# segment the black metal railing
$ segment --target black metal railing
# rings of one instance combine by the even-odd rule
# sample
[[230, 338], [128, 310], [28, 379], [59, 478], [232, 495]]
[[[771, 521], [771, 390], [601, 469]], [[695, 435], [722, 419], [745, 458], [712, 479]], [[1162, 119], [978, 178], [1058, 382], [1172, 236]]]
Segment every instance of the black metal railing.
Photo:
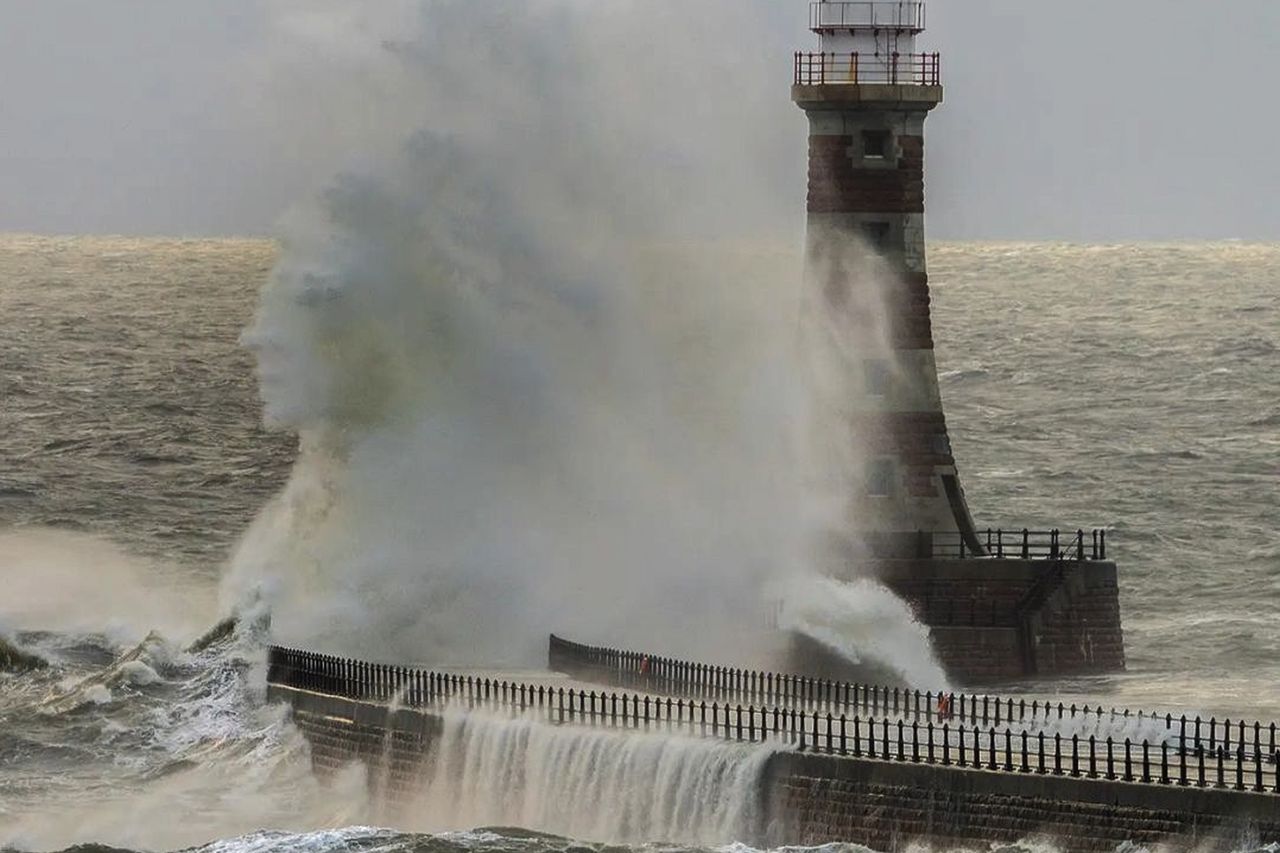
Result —
[[1160, 741], [1172, 743], [1179, 754], [1231, 750], [1248, 741], [1250, 732], [1255, 733], [1267, 758], [1277, 755], [1277, 723], [1197, 717], [1134, 709], [947, 691], [924, 691], [893, 686], [840, 681], [789, 674], [710, 665], [644, 653], [583, 645], [551, 634], [549, 646], [549, 667], [579, 678], [666, 695], [773, 706], [891, 718], [920, 723], [954, 722], [980, 728], [1005, 726], [1015, 730], [1071, 727], [1101, 735], [1110, 731], [1158, 730]]
[[989, 528], [974, 532], [978, 542], [984, 546], [982, 552], [976, 551], [966, 535], [956, 531], [941, 531], [929, 533], [932, 557], [965, 559], [977, 557], [1005, 559], [1075, 561], [1098, 561], [1107, 559], [1107, 530], [1097, 529], [1087, 532], [1081, 529], [1073, 531], [1056, 529], [1048, 530], [1010, 530]]
[[278, 687], [412, 709], [441, 711], [452, 707], [535, 716], [550, 723], [697, 736], [746, 743], [776, 743], [780, 748], [874, 760], [917, 763], [1011, 773], [1046, 774], [1141, 784], [1189, 786], [1280, 794], [1280, 778], [1276, 772], [1275, 727], [1270, 727], [1268, 743], [1258, 723], [1253, 726], [1251, 743], [1242, 724], [1238, 740], [1193, 749], [1181, 748], [1164, 740], [1086, 736], [1015, 729], [1006, 723], [971, 724], [951, 718], [926, 720], [781, 706], [556, 687], [379, 664], [273, 646], [269, 653], [269, 683]]
[[796, 52], [794, 56], [794, 81], [796, 85], [855, 84], [876, 84], [926, 86], [941, 86], [940, 53], [908, 54], [880, 54], [819, 52], [815, 53]]

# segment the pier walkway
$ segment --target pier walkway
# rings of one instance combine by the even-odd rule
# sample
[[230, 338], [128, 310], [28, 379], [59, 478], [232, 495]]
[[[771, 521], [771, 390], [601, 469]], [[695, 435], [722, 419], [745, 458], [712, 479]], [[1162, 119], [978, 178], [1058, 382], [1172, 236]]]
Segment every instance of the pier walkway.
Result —
[[283, 648], [270, 649], [268, 681], [277, 692], [318, 694], [390, 710], [437, 714], [456, 709], [532, 718], [549, 723], [777, 746], [779, 750], [864, 760], [966, 769], [991, 774], [1029, 774], [1142, 785], [1244, 791], [1270, 796], [1280, 795], [1275, 723], [1191, 719], [1126, 710], [1079, 707], [1009, 698], [954, 694], [948, 712], [939, 713], [935, 693], [727, 668], [572, 643], [552, 637], [551, 665], [581, 682], [604, 682], [600, 687], [559, 686], [544, 679], [521, 680], [385, 665]]

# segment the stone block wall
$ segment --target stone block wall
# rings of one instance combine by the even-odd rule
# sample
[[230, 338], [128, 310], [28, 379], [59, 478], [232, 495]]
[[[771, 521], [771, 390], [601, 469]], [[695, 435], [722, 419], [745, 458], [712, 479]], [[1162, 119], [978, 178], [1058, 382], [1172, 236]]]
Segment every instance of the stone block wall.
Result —
[[1016, 627], [963, 627], [939, 626], [930, 628], [931, 636], [940, 661], [950, 675], [967, 683], [980, 684], [1018, 680], [1028, 676], [1020, 633]]
[[983, 683], [1014, 678], [1123, 671], [1125, 664], [1116, 564], [1107, 560], [1064, 563], [1059, 579], [1053, 576], [1054, 564], [1047, 560], [933, 559], [881, 560], [864, 567], [910, 604], [920, 620], [930, 628], [940, 660], [953, 677], [964, 683]]
[[1144, 845], [1168, 844], [1175, 849], [1241, 850], [1280, 840], [1280, 804], [1273, 795], [1216, 790], [1146, 786], [1057, 776], [1025, 776], [964, 769], [789, 753], [775, 756], [766, 777], [770, 844], [816, 845], [834, 842], [854, 842], [888, 853], [905, 849], [914, 842], [985, 849], [993, 844], [1043, 838], [1068, 853], [1110, 852], [1126, 842]]
[[392, 710], [381, 704], [358, 701], [271, 684], [268, 694], [269, 701], [289, 703], [293, 720], [308, 741], [314, 773], [323, 778], [357, 761], [367, 768], [371, 794], [394, 803], [418, 789], [423, 780], [423, 768], [440, 728], [439, 717], [412, 710]]
[[[761, 846], [810, 845], [852, 841], [885, 853], [895, 853], [916, 842], [975, 849], [1043, 837], [1067, 853], [1111, 851], [1126, 842], [1202, 852], [1257, 849], [1280, 840], [1280, 795], [1221, 789], [1148, 785], [1050, 774], [1008, 773], [896, 761], [779, 751], [770, 758], [759, 779], [764, 812], [760, 838], [738, 839]], [[294, 720], [309, 742], [314, 770], [323, 777], [354, 761], [366, 765], [371, 794], [392, 813], [425, 783], [433, 749], [441, 733], [440, 719], [427, 711], [389, 709], [381, 705], [272, 684], [268, 698], [291, 704]]]
[[1119, 602], [1119, 592], [1115, 564], [1107, 562], [1080, 564], [1067, 573], [1062, 587], [1048, 597], [1041, 609], [1031, 617], [1029, 628], [1034, 645], [1032, 651], [1038, 672], [1064, 674], [1124, 669], [1125, 661]]

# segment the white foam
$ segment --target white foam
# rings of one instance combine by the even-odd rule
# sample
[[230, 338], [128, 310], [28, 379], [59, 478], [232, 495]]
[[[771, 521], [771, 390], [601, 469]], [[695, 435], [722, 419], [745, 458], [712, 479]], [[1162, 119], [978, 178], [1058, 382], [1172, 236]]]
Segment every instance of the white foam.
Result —
[[786, 586], [778, 619], [780, 627], [801, 633], [855, 663], [872, 662], [899, 675], [908, 687], [923, 690], [948, 689], [946, 676], [932, 649], [928, 629], [917, 620], [909, 607], [889, 590], [873, 580], [866, 579], [844, 582], [828, 578], [797, 578]]
[[418, 805], [438, 829], [498, 825], [511, 825], [583, 839], [614, 842], [668, 842], [718, 844], [755, 837], [759, 831], [762, 773], [772, 749], [696, 739], [557, 726], [522, 719], [512, 720], [451, 711], [445, 715], [443, 733], [430, 769], [430, 781]]
[[112, 679], [113, 683], [125, 683], [135, 686], [147, 686], [164, 680], [152, 667], [140, 660], [125, 661], [118, 667]]

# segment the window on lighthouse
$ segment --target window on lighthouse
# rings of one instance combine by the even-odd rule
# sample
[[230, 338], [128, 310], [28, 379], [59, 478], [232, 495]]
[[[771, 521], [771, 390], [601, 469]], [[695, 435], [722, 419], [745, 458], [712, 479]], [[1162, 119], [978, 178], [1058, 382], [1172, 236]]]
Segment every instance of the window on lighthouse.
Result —
[[887, 241], [890, 230], [890, 223], [882, 221], [870, 221], [862, 223], [863, 234], [868, 244], [873, 248], [878, 250], [883, 249]]
[[889, 131], [878, 130], [862, 131], [863, 153], [864, 159], [884, 159], [888, 157], [889, 141]]

